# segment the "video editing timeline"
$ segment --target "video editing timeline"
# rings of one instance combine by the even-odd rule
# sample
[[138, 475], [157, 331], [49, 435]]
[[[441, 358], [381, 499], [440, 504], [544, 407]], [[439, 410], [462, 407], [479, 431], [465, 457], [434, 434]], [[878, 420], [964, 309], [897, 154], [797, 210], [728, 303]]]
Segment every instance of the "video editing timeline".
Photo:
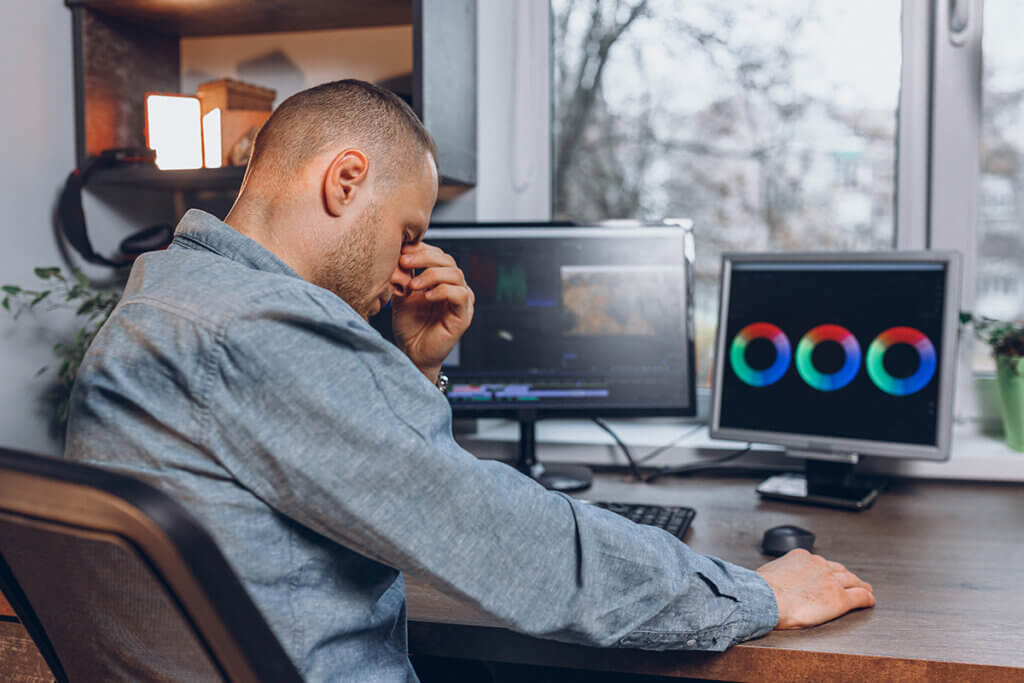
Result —
[[725, 338], [725, 361], [722, 376], [721, 427], [924, 445], [937, 444], [940, 367], [947, 272], [942, 264], [897, 262], [795, 263], [736, 262], [732, 267]]
[[570, 412], [574, 410], [673, 411], [692, 410], [692, 345], [688, 327], [687, 275], [684, 256], [684, 230], [672, 227], [488, 227], [472, 228], [432, 228], [426, 239], [452, 255], [462, 268], [476, 296], [474, 322], [443, 365], [450, 380], [449, 399], [456, 411], [513, 411], [519, 408]]
[[449, 398], [454, 400], [487, 401], [531, 402], [547, 399], [606, 398], [611, 394], [607, 385], [592, 385], [588, 388], [583, 382], [542, 382], [463, 384], [453, 385], [449, 391]]

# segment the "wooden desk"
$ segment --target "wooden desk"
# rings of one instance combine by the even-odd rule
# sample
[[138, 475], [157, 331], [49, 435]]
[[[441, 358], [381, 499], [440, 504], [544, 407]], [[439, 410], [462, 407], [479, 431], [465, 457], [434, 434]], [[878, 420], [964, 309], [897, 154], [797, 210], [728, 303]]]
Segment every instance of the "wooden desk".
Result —
[[[806, 631], [775, 632], [720, 654], [592, 649], [530, 638], [495, 627], [494, 620], [409, 578], [410, 649], [416, 654], [680, 677], [743, 681], [1024, 681], [1024, 485], [897, 481], [869, 511], [858, 513], [759, 501], [753, 489], [756, 480], [727, 478], [667, 481], [646, 487], [601, 474], [587, 496], [592, 499], [693, 505], [699, 512], [687, 540], [692, 548], [753, 568], [765, 562], [757, 547], [764, 529], [787, 522], [810, 529], [817, 534], [816, 551], [845, 564], [874, 586], [878, 605]], [[0, 621], [0, 678], [36, 682], [48, 679], [46, 667], [19, 624]], [[0, 616], [14, 614], [4, 602], [0, 602]]]
[[692, 548], [754, 569], [768, 559], [757, 550], [764, 529], [781, 524], [796, 524], [817, 534], [815, 551], [844, 564], [875, 587], [877, 607], [857, 612], [810, 630], [777, 632], [719, 654], [592, 649], [529, 638], [497, 627], [494, 620], [409, 578], [410, 650], [415, 654], [680, 677], [744, 681], [1024, 681], [1024, 485], [947, 483], [897, 480], [869, 511], [858, 513], [758, 500], [752, 479], [725, 478], [666, 481], [646, 486], [625, 482], [619, 476], [601, 475], [586, 496], [590, 499], [691, 505], [699, 511], [687, 540]]

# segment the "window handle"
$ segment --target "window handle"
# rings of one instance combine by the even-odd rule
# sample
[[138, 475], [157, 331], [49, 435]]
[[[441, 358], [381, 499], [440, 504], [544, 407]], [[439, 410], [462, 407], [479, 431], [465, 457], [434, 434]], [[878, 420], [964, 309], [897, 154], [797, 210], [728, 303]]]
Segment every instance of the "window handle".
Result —
[[971, 11], [970, 13], [971, 0], [948, 0], [948, 12], [949, 38], [952, 45], [959, 47], [965, 44], [970, 27]]

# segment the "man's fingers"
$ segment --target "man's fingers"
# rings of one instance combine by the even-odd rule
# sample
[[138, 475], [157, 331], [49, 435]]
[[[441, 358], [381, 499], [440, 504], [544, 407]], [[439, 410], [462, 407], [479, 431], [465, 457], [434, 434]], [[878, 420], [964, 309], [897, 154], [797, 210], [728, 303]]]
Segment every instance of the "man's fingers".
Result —
[[875, 605], [875, 596], [871, 591], [863, 587], [858, 586], [856, 587], [848, 588], [844, 591], [846, 599], [846, 610], [871, 607]]
[[413, 291], [428, 289], [444, 283], [452, 284], [462, 286], [466, 284], [464, 273], [456, 266], [448, 267], [432, 267], [425, 270], [410, 281], [410, 286]]
[[847, 571], [846, 567], [842, 564], [838, 562], [832, 561], [827, 561], [829, 568], [836, 572]]
[[845, 588], [859, 587], [871, 591], [872, 587], [851, 572], [845, 570], [838, 572], [834, 572], [833, 575], [840, 583]]
[[433, 302], [446, 301], [451, 305], [456, 315], [461, 317], [471, 304], [471, 300], [472, 292], [468, 287], [449, 284], [441, 284], [425, 292], [424, 296], [428, 300]]
[[423, 242], [412, 247], [404, 247], [399, 262], [401, 267], [407, 270], [427, 268], [456, 266], [454, 258], [438, 247]]

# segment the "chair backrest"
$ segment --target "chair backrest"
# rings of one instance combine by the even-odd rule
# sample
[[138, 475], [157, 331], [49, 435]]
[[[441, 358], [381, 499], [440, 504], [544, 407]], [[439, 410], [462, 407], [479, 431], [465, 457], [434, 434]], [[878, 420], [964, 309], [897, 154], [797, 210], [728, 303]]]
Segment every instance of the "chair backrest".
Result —
[[175, 501], [150, 485], [128, 476], [60, 459], [0, 449], [0, 587], [59, 681], [301, 681], [301, 677], [207, 532]]

